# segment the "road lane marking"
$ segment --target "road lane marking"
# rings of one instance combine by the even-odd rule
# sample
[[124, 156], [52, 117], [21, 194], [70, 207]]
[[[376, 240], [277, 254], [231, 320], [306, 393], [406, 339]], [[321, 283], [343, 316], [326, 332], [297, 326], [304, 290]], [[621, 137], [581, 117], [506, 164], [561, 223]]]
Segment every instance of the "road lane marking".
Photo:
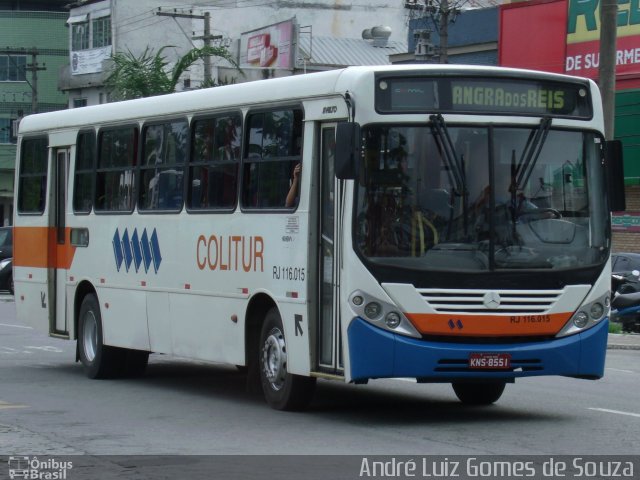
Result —
[[26, 326], [20, 325], [6, 324], [0, 323], [0, 326], [10, 327], [26, 329], [33, 329], [33, 327]]
[[12, 404], [11, 404], [7, 402], [0, 401], [0, 410], [16, 408], [26, 408], [27, 406], [28, 405]]
[[638, 413], [627, 412], [615, 410], [599, 408], [591, 408], [590, 406], [589, 410], [597, 411], [607, 413], [629, 416], [640, 418], [640, 414]]
[[618, 372], [627, 373], [636, 373], [635, 371], [627, 370], [623, 369], [611, 368], [606, 368], [606, 370]]

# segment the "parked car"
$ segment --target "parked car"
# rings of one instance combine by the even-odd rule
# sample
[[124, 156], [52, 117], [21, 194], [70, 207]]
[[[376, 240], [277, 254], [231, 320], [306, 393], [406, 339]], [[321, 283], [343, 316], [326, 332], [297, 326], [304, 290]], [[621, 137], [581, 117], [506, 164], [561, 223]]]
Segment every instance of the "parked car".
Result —
[[631, 272], [634, 270], [640, 271], [640, 253], [612, 253], [612, 273], [622, 273]]
[[0, 227], [0, 260], [12, 257], [13, 252], [12, 233], [12, 227]]
[[0, 227], [0, 290], [8, 290], [12, 295], [14, 292], [13, 286], [12, 263], [13, 246], [12, 241], [12, 227]]
[[6, 290], [10, 292], [10, 294], [14, 295], [14, 290], [12, 270], [12, 258], [7, 258], [0, 261], [0, 290]]

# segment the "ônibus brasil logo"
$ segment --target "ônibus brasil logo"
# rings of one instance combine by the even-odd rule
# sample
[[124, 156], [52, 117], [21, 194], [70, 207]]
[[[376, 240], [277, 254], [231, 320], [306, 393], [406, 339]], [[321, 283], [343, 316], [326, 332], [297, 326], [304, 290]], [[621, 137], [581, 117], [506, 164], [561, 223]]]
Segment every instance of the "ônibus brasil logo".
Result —
[[36, 457], [31, 458], [27, 456], [11, 456], [8, 461], [9, 473], [10, 479], [49, 480], [63, 480], [67, 479], [67, 470], [73, 469], [73, 462], [67, 461], [60, 461], [53, 458], [49, 458], [45, 460], [40, 460]]

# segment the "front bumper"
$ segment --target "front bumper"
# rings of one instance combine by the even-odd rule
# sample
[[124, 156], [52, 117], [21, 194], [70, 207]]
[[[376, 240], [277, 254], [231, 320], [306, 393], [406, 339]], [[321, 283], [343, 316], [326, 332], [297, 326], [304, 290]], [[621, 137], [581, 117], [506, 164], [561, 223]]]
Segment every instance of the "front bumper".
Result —
[[[555, 375], [595, 379], [603, 377], [608, 331], [608, 318], [586, 331], [571, 336], [537, 342], [529, 342], [501, 344], [436, 342], [397, 335], [374, 326], [360, 318], [355, 318], [348, 328], [348, 338], [351, 372], [351, 380], [356, 381], [377, 378], [407, 377], [436, 382], [447, 382], [458, 379], [492, 379], [509, 381], [519, 377], [550, 375]], [[469, 370], [468, 357], [472, 353], [510, 353], [512, 358], [511, 370]]]

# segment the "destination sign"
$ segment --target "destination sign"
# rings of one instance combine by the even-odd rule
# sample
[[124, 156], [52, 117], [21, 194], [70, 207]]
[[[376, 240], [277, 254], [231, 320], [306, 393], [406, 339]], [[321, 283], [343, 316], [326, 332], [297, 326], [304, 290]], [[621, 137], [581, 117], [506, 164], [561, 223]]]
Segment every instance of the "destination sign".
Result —
[[497, 114], [537, 116], [556, 116], [585, 119], [592, 117], [588, 84], [579, 82], [551, 82], [533, 79], [505, 78], [453, 77], [430, 78], [418, 77], [377, 77], [376, 108], [379, 113], [442, 113]]

